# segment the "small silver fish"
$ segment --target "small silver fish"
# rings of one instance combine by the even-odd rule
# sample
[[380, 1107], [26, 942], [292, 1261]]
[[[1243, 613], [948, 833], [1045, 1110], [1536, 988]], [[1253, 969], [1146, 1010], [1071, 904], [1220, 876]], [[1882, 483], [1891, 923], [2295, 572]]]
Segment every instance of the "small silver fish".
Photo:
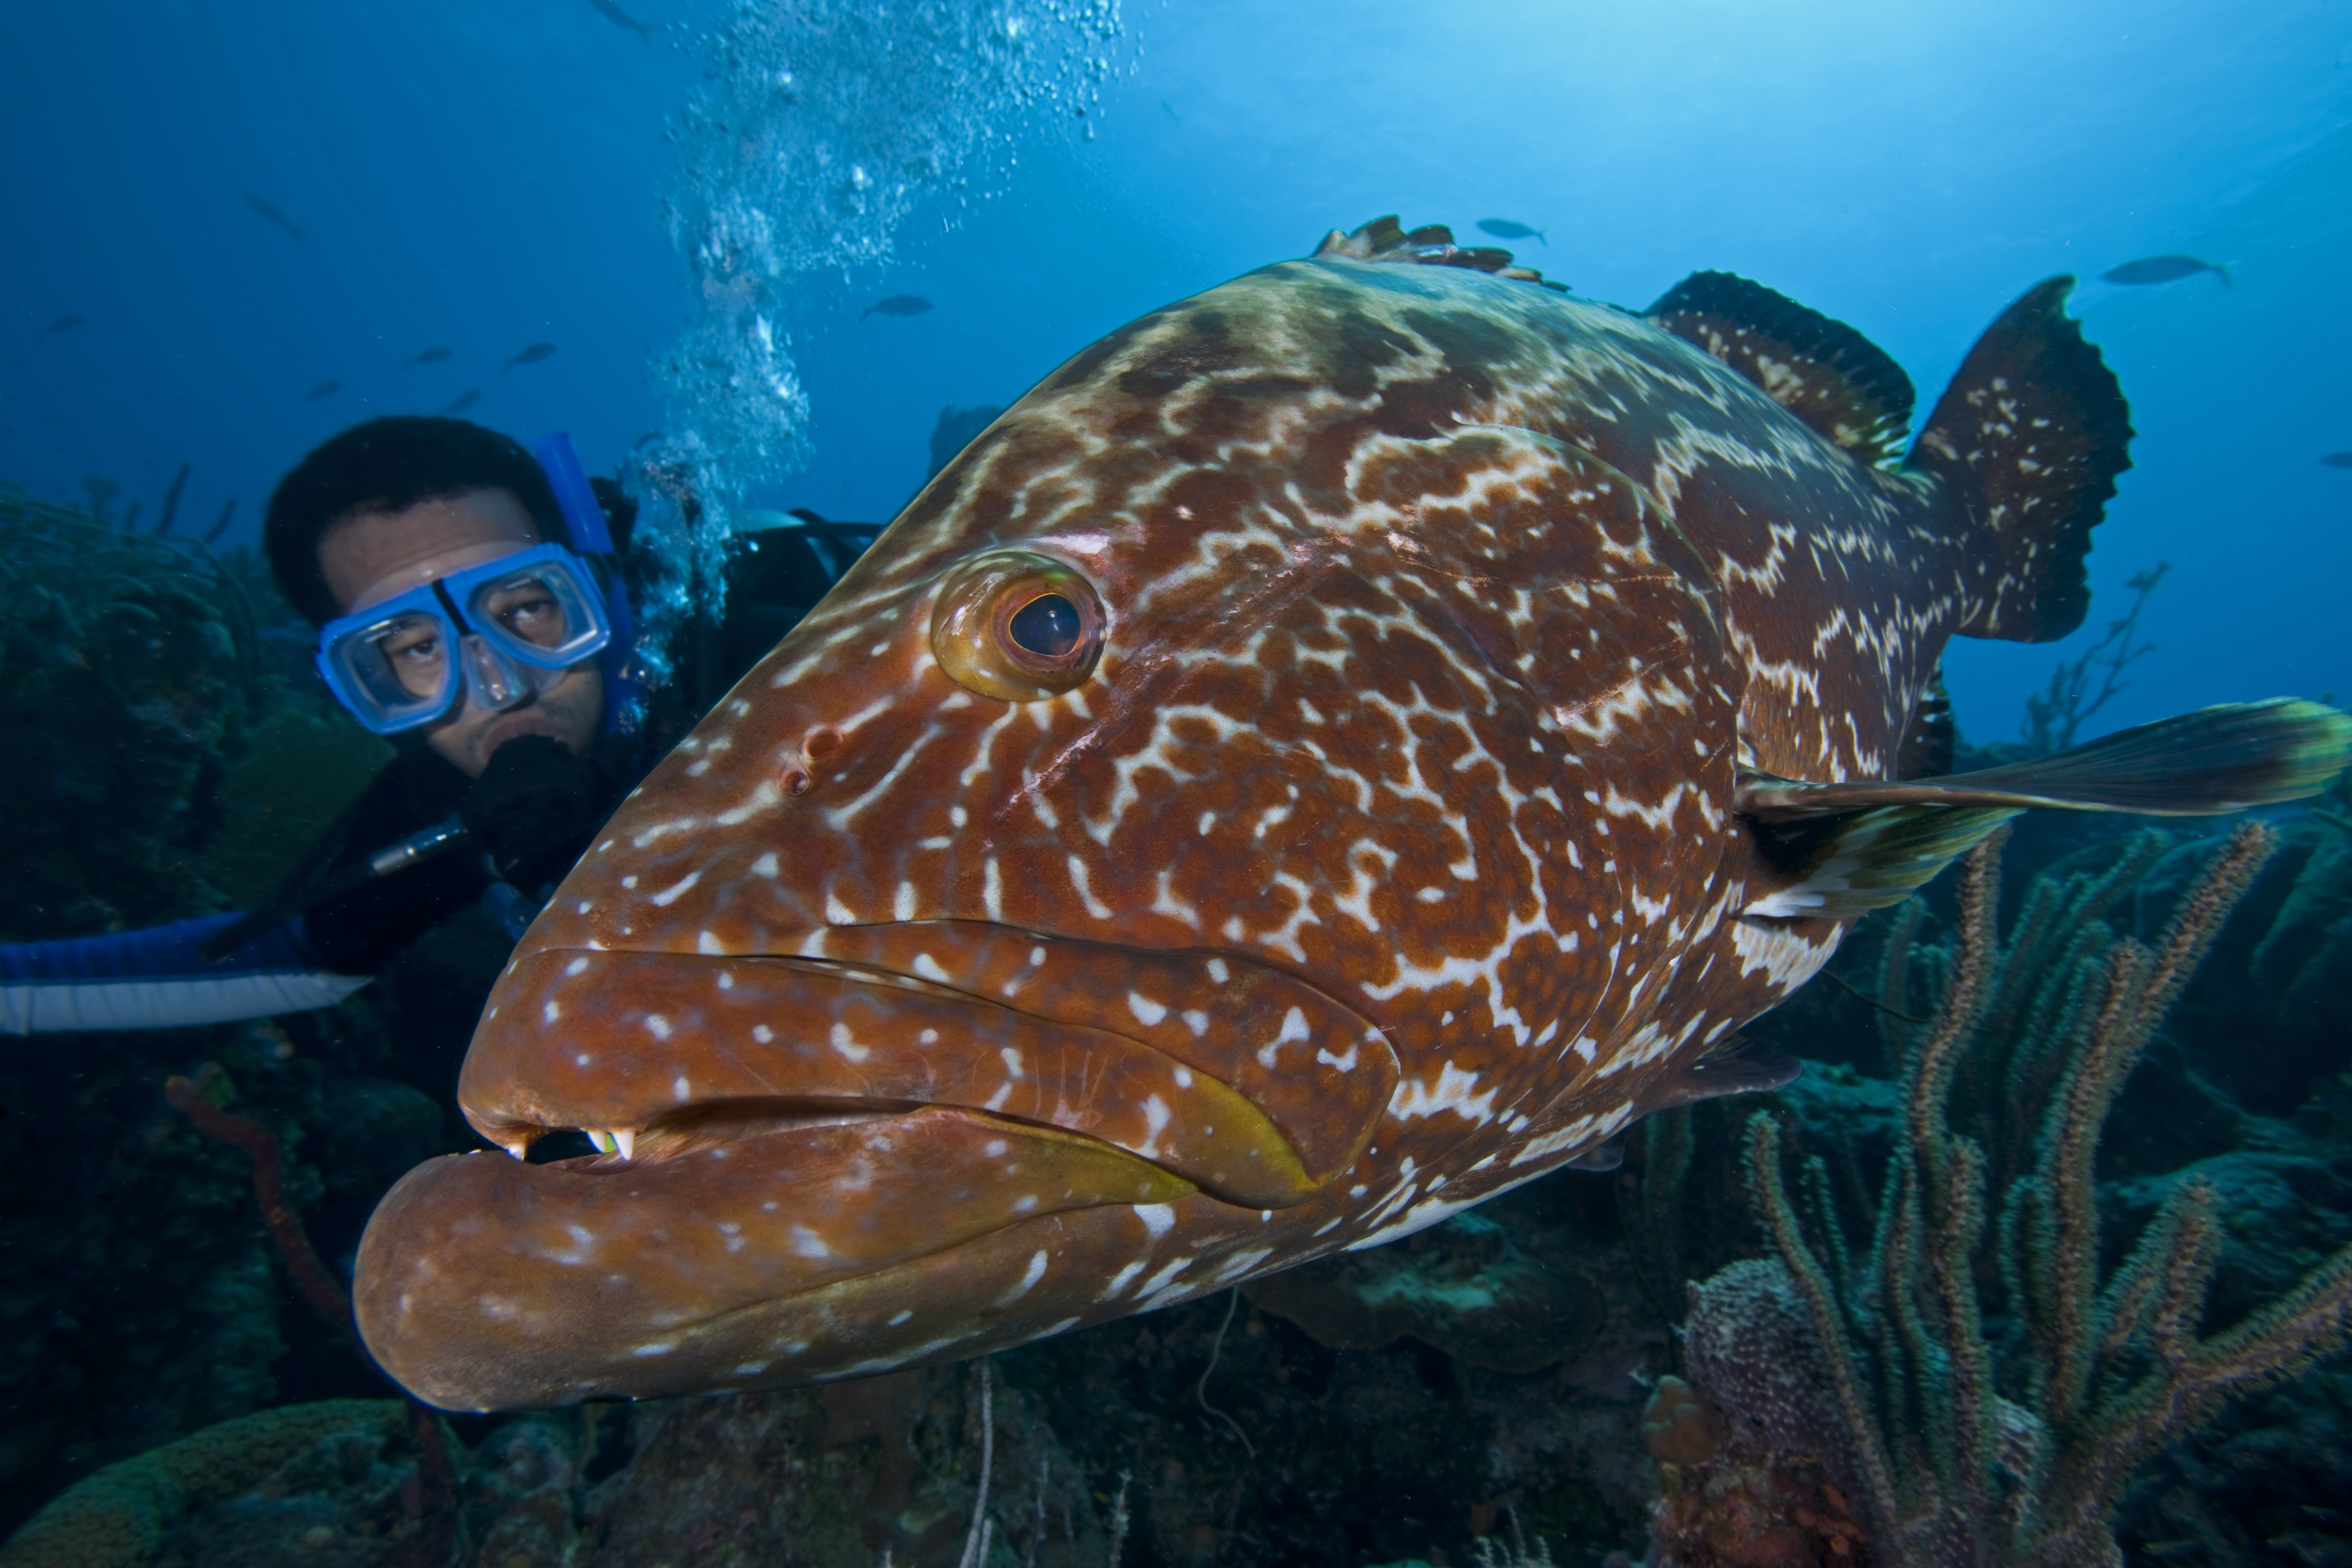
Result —
[[909, 294], [889, 296], [874, 303], [862, 312], [859, 319], [861, 322], [868, 316], [878, 313], [887, 316], [908, 317], [927, 312], [933, 308], [932, 302], [924, 297]]
[[244, 199], [251, 210], [266, 220], [281, 228], [298, 242], [305, 238], [305, 231], [293, 223], [284, 213], [265, 200], [248, 192], [245, 194]]
[[2101, 275], [2105, 281], [2126, 286], [2151, 286], [2171, 282], [2209, 271], [2217, 275], [2225, 288], [2234, 288], [2224, 266], [2180, 254], [2166, 254], [2131, 261], [2109, 269]]
[[612, 0], [589, 0], [590, 5], [599, 15], [618, 26], [636, 33], [642, 39], [649, 42], [651, 29], [624, 10]]

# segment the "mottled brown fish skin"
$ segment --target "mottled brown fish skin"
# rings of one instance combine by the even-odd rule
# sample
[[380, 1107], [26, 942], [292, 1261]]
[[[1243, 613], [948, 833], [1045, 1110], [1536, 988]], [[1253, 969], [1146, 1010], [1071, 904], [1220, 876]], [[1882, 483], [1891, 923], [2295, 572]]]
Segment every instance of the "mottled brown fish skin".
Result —
[[[1017, 405], [921, 493], [836, 589], [646, 782], [525, 938], [478, 1035], [460, 1098], [478, 1128], [509, 1143], [559, 1125], [640, 1129], [632, 1155], [530, 1168], [488, 1153], [422, 1166], [388, 1200], [362, 1249], [358, 1310], [371, 1348], [412, 1390], [446, 1405], [507, 1406], [804, 1382], [965, 1355], [1193, 1297], [1330, 1250], [1399, 1236], [1589, 1152], [1649, 1110], [1695, 1095], [1695, 1067], [1827, 960], [1840, 930], [1827, 921], [1738, 919], [1772, 884], [1732, 807], [1736, 763], [1813, 781], [1885, 775], [1947, 637], [2010, 590], [1928, 482], [1863, 467], [1706, 354], [1626, 313], [1477, 271], [1321, 258], [1273, 266], [1144, 318], [1082, 353]], [[997, 549], [1045, 556], [1093, 585], [1107, 630], [1092, 677], [1066, 695], [1009, 702], [957, 685], [933, 656], [932, 611], [944, 577]], [[895, 1152], [928, 1105], [997, 1152], [918, 1180]]]

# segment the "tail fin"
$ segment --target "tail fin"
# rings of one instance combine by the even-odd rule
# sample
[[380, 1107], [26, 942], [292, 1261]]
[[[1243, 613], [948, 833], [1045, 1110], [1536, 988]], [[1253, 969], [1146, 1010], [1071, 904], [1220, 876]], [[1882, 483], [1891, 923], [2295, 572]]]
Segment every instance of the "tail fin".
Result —
[[1962, 593], [1969, 615], [1957, 630], [1967, 636], [2031, 642], [2062, 638], [2082, 624], [2089, 601], [2084, 559], [2117, 475], [2130, 467], [2128, 410], [2117, 381], [2063, 309], [2075, 279], [2064, 275], [2042, 282], [2006, 310], [1972, 349], [1906, 458], [1906, 470], [1936, 479], [1972, 525], [1977, 552], [1963, 572]]

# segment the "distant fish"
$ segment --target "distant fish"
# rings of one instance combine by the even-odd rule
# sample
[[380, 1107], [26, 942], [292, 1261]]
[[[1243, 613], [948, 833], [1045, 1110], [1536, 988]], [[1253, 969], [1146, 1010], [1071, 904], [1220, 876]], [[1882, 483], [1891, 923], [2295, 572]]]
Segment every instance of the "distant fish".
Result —
[[660, 438], [660, 431], [649, 431], [640, 436], [631, 447], [632, 452], [642, 450], [647, 445]]
[[284, 230], [298, 243], [305, 237], [305, 231], [297, 226], [283, 213], [267, 201], [248, 192], [245, 194], [244, 200], [257, 215]]
[[635, 32], [643, 39], [650, 42], [650, 28], [632, 16], [611, 0], [589, 0], [590, 5], [599, 15], [620, 27]]
[[1548, 247], [1544, 232], [1513, 220], [1497, 218], [1477, 220], [1475, 226], [1482, 231], [1498, 237], [1512, 239], [1534, 237]]
[[453, 416], [471, 407], [478, 400], [480, 395], [478, 389], [467, 388], [439, 412], [442, 416]]
[[435, 346], [424, 349], [405, 362], [402, 368], [405, 369], [418, 365], [444, 362], [453, 357], [453, 351], [446, 347]]
[[36, 335], [36, 342], [80, 328], [88, 324], [88, 318], [79, 313], [67, 313], [56, 317]]
[[556, 345], [549, 342], [535, 342], [526, 346], [502, 366], [502, 373], [509, 371], [517, 365], [534, 363], [544, 360], [557, 352]]
[[2333, 468], [2352, 469], [2352, 451], [2338, 451], [2323, 456], [2319, 460], [2323, 464]]
[[1181, 124], [1181, 118], [1168, 100], [1164, 99], [1160, 100], [1160, 106], [1171, 121]]
[[2209, 271], [2216, 273], [2226, 289], [2233, 287], [2224, 267], [2186, 255], [2167, 254], [2135, 260], [2112, 268], [2102, 274], [2104, 280], [2126, 286], [2146, 286], [2168, 283]]
[[932, 309], [932, 302], [921, 296], [903, 294], [891, 296], [877, 301], [861, 313], [860, 321], [876, 313], [898, 317], [909, 317], [926, 312]]
[[320, 401], [332, 396], [343, 389], [343, 384], [339, 380], [331, 379], [316, 385], [305, 394], [306, 400]]

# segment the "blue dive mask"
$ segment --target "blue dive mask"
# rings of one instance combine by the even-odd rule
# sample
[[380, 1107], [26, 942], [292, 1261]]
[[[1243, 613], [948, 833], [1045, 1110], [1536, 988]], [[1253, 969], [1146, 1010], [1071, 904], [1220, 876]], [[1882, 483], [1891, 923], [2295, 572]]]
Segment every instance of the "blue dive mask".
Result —
[[582, 558], [561, 544], [544, 543], [432, 581], [330, 623], [321, 631], [317, 665], [333, 694], [367, 729], [381, 735], [402, 731], [441, 719], [455, 707], [461, 692], [478, 709], [504, 711], [527, 700], [547, 676], [597, 655], [614, 640], [604, 591]]

